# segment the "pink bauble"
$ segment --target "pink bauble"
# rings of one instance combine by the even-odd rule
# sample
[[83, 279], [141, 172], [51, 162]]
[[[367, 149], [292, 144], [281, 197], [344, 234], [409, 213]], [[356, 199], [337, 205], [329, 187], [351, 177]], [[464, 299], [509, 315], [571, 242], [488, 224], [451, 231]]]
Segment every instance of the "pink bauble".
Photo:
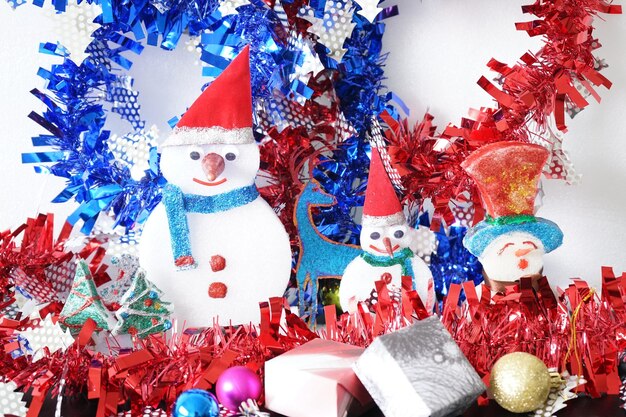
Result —
[[248, 368], [243, 366], [236, 366], [228, 369], [221, 374], [217, 381], [216, 388], [217, 397], [220, 403], [231, 411], [237, 411], [241, 403], [250, 399], [257, 401], [261, 395], [263, 389], [261, 380], [257, 374]]

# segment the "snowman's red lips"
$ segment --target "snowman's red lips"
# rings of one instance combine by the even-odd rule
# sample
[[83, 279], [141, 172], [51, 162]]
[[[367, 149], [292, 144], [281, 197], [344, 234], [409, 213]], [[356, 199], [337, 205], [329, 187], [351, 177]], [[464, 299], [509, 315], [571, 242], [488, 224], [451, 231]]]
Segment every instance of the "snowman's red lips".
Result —
[[193, 181], [202, 185], [209, 186], [216, 186], [222, 184], [227, 181], [227, 178], [222, 178], [224, 179], [214, 182], [207, 182], [200, 180], [196, 178], [193, 178]]
[[529, 267], [529, 263], [527, 259], [523, 258], [519, 260], [518, 264], [518, 268], [522, 270], [524, 270]]

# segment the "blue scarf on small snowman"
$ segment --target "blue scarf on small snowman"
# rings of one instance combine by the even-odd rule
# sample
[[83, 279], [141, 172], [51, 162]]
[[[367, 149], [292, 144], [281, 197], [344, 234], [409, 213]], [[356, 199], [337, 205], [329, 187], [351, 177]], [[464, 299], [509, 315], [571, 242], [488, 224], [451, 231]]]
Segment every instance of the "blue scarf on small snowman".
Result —
[[395, 265], [401, 265], [401, 272], [402, 276], [410, 276], [412, 279], [413, 289], [416, 289], [415, 275], [413, 270], [411, 260], [414, 256], [414, 254], [410, 248], [404, 248], [392, 257], [388, 256], [379, 256], [364, 251], [360, 256], [367, 263], [372, 266], [379, 267], [389, 267]]
[[213, 196], [205, 196], [193, 194], [186, 194], [177, 186], [167, 183], [163, 190], [163, 201], [167, 216], [174, 261], [179, 270], [192, 269], [198, 267], [192, 255], [187, 217], [187, 213], [196, 213], [207, 214], [225, 211], [248, 204], [255, 200], [259, 195], [255, 184], [240, 188], [221, 194]]

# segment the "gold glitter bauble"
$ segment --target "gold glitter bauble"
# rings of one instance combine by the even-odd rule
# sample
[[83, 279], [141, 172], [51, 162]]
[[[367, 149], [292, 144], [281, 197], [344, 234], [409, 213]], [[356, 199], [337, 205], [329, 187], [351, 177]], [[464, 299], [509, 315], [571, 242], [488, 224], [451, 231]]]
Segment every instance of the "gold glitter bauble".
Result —
[[538, 358], [531, 354], [520, 352], [506, 354], [496, 362], [491, 371], [490, 380], [490, 390], [491, 394], [498, 404], [507, 410], [516, 413], [524, 413], [531, 412], [539, 408], [545, 403], [551, 388], [551, 377], [545, 364]]

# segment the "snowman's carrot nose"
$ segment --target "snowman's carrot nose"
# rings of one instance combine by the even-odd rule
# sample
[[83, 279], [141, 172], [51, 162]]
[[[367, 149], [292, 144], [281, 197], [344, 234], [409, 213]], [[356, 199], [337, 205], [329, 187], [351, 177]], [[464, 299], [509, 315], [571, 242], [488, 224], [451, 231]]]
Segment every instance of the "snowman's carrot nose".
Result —
[[210, 153], [205, 155], [201, 162], [203, 170], [206, 176], [209, 181], [214, 181], [224, 171], [225, 165], [224, 159], [221, 155], [214, 153]]
[[389, 237], [385, 237], [384, 239], [383, 237], [383, 243], [387, 252], [392, 259], [394, 256], [393, 249], [390, 238]]
[[515, 251], [515, 255], [516, 257], [520, 257], [525, 255], [529, 253], [535, 249], [532, 248], [526, 248], [522, 249], [519, 249]]

